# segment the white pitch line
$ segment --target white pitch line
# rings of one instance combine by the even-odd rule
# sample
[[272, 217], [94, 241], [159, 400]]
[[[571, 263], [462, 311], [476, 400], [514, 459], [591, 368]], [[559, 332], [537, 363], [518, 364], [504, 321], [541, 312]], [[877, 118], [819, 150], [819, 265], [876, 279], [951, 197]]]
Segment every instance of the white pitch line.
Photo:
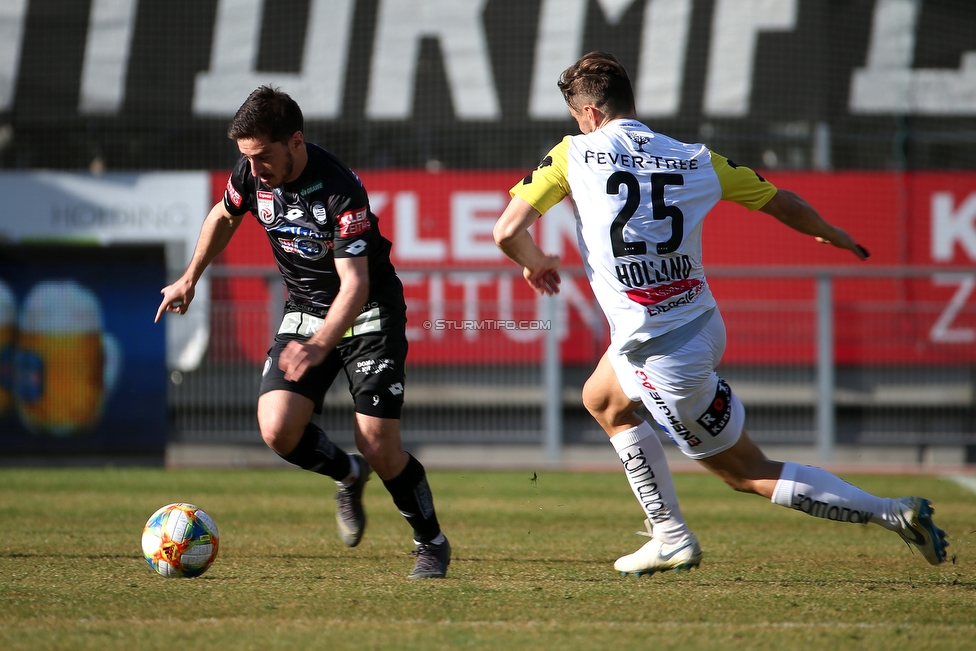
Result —
[[971, 491], [976, 493], [976, 477], [956, 475], [949, 477], [958, 484]]

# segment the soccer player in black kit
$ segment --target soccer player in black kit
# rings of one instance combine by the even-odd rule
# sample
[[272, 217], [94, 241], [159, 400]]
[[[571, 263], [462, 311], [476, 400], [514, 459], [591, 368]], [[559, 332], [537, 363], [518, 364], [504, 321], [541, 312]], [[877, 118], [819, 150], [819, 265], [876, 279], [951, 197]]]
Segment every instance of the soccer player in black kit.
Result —
[[[367, 520], [361, 503], [364, 486], [374, 470], [413, 529], [416, 563], [409, 578], [440, 578], [446, 576], [452, 550], [438, 523], [424, 466], [402, 448], [399, 421], [403, 400], [406, 349], [404, 292], [390, 259], [391, 243], [380, 234], [377, 219], [370, 209], [366, 191], [356, 174], [325, 149], [304, 140], [302, 110], [289, 95], [265, 85], [250, 94], [229, 125], [228, 137], [236, 141], [242, 156], [229, 177], [223, 199], [212, 208], [204, 223], [192, 259], [182, 277], [164, 289], [155, 322], [166, 312], [185, 313], [194, 296], [194, 288], [206, 267], [224, 249], [247, 212], [252, 213], [266, 231], [288, 294], [284, 315], [264, 366], [257, 411], [260, 430], [265, 443], [286, 461], [336, 480], [336, 521], [342, 542], [352, 548], [360, 542]], [[324, 396], [341, 369], [346, 373], [355, 405], [355, 442], [362, 455], [343, 452], [310, 418], [321, 411]]]

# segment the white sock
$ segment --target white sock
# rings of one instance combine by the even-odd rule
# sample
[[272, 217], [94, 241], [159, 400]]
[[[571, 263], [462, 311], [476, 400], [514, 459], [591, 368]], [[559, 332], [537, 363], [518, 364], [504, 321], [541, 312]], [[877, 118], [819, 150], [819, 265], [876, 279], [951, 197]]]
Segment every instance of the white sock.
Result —
[[880, 498], [852, 485], [823, 469], [786, 462], [771, 499], [773, 503], [825, 519], [863, 524], [874, 522], [888, 529], [897, 529], [902, 525], [893, 514], [894, 501], [889, 498]]
[[341, 481], [337, 481], [336, 483], [347, 488], [352, 485], [358, 480], [360, 472], [359, 464], [355, 456], [349, 453], [350, 468], [349, 475]]
[[650, 425], [644, 421], [638, 426], [615, 435], [609, 439], [622, 463], [628, 480], [652, 527], [653, 537], [667, 544], [673, 544], [685, 538], [690, 533], [681, 513], [675, 488], [661, 442]]

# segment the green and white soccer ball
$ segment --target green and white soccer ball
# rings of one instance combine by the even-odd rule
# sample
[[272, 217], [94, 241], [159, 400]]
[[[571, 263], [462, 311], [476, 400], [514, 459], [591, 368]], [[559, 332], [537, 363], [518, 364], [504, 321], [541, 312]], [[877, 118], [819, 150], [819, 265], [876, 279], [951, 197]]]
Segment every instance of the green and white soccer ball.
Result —
[[148, 520], [142, 533], [142, 548], [145, 559], [151, 568], [160, 575], [168, 578], [200, 576], [213, 564], [218, 552], [219, 537], [217, 528], [212, 518], [197, 506], [186, 503], [173, 503], [159, 509]]

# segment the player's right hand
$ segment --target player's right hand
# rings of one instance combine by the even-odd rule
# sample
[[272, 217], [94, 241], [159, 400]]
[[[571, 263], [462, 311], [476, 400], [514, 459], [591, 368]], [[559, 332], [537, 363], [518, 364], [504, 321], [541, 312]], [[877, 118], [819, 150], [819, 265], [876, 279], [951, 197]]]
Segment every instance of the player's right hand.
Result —
[[279, 356], [279, 367], [284, 373], [284, 378], [291, 382], [298, 382], [311, 367], [321, 364], [326, 357], [328, 351], [320, 345], [308, 339], [308, 341], [290, 341]]
[[195, 289], [193, 284], [182, 279], [162, 289], [160, 293], [164, 296], [157, 311], [154, 322], [158, 323], [165, 312], [172, 312], [180, 314], [185, 314], [195, 294]]

